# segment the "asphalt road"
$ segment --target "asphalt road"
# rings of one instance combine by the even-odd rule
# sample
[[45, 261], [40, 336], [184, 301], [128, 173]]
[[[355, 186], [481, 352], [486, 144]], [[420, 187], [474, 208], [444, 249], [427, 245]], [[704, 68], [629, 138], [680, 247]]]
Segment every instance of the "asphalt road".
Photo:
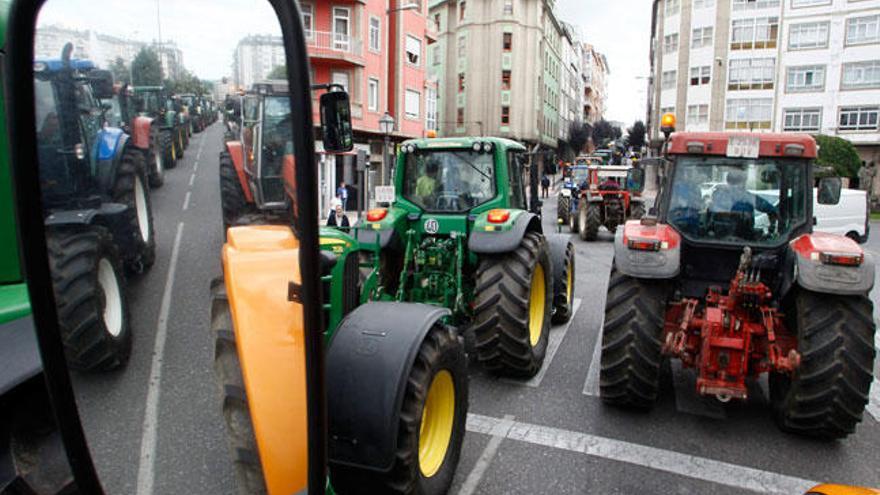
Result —
[[[817, 480], [880, 486], [880, 399], [851, 438], [827, 444], [782, 433], [775, 426], [760, 387], [756, 385], [752, 401], [724, 406], [695, 400], [684, 371], [664, 374], [662, 398], [650, 413], [634, 413], [606, 407], [598, 400], [596, 350], [602, 322], [607, 279], [612, 257], [611, 236], [606, 231], [598, 242], [586, 243], [574, 238], [577, 251], [576, 297], [580, 302], [571, 324], [552, 329], [550, 353], [539, 376], [527, 382], [496, 379], [476, 368], [471, 371], [469, 428], [451, 494], [630, 493], [800, 493]], [[150, 273], [131, 281], [129, 292], [135, 336], [132, 360], [124, 370], [106, 375], [75, 375], [80, 407], [98, 470], [109, 493], [221, 493], [234, 493], [234, 476], [227, 455], [224, 427], [217, 405], [212, 367], [213, 345], [208, 327], [209, 281], [220, 274], [221, 231], [217, 163], [222, 140], [222, 127], [216, 124], [193, 139], [180, 166], [166, 174], [166, 184], [152, 194], [159, 258]], [[547, 200], [546, 229], [554, 229], [555, 199]], [[866, 248], [880, 257], [880, 239], [867, 242]], [[880, 387], [874, 386], [875, 401]]]

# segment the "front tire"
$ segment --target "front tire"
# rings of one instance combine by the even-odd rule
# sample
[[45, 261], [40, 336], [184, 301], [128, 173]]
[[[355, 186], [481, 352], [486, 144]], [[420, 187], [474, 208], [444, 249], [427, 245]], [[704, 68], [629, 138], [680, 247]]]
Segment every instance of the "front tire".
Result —
[[571, 198], [560, 194], [558, 197], [557, 210], [557, 218], [562, 219], [564, 223], [569, 223], [570, 213]]
[[331, 482], [340, 493], [380, 493], [437, 495], [446, 493], [451, 485], [459, 459], [464, 438], [468, 405], [468, 387], [467, 364], [463, 345], [453, 328], [436, 323], [423, 340], [408, 378], [399, 422], [394, 466], [386, 473], [376, 473], [340, 466], [331, 469]]
[[575, 282], [575, 252], [573, 244], [569, 241], [568, 236], [560, 235], [552, 235], [547, 238], [550, 248], [551, 259], [553, 266], [553, 315], [551, 321], [554, 325], [568, 322], [571, 318], [573, 313]]
[[802, 357], [801, 364], [792, 376], [774, 373], [770, 378], [770, 395], [777, 423], [782, 430], [830, 440], [845, 437], [854, 432], [857, 424], [861, 422], [873, 378], [875, 325], [873, 319], [873, 305], [870, 299], [864, 296], [821, 294], [797, 288], [788, 312], [790, 321], [797, 330], [798, 350]]
[[65, 227], [61, 228], [50, 228], [47, 233], [48, 257], [58, 315], [59, 327], [68, 363], [74, 369], [85, 371], [105, 371], [125, 366], [131, 353], [132, 338], [123, 272], [117, 249], [109, 232], [102, 227]]
[[544, 237], [537, 232], [529, 232], [523, 238], [518, 248], [512, 252], [482, 259], [477, 270], [473, 327], [476, 341], [477, 357], [486, 369], [499, 374], [523, 377], [533, 377], [541, 367], [546, 353], [552, 306], [552, 290], [553, 284], [548, 244]]
[[222, 214], [224, 226], [224, 234], [229, 227], [235, 225], [237, 220], [249, 210], [249, 205], [245, 196], [236, 170], [231, 157], [228, 152], [221, 152], [219, 170]]
[[646, 213], [645, 206], [643, 203], [636, 203], [631, 205], [630, 214], [630, 219], [640, 220]]
[[569, 214], [568, 219], [569, 228], [571, 233], [575, 234], [579, 232], [579, 210], [573, 214]]
[[178, 152], [175, 138], [172, 133], [172, 132], [166, 129], [160, 132], [160, 138], [164, 159], [164, 165], [166, 169], [172, 169], [177, 166]]
[[601, 214], [598, 203], [589, 203], [586, 199], [582, 199], [578, 212], [579, 232], [581, 239], [585, 241], [593, 241], [597, 238], [599, 226], [601, 225]]
[[658, 396], [660, 368], [662, 363], [661, 344], [666, 304], [666, 293], [662, 282], [631, 278], [621, 273], [612, 266], [606, 303], [602, 342], [600, 377], [600, 398], [610, 405], [647, 409], [652, 406]]
[[155, 239], [151, 203], [151, 199], [146, 185], [144, 157], [143, 153], [129, 146], [124, 152], [117, 169], [115, 182], [112, 191], [112, 197], [114, 202], [125, 204], [128, 208], [127, 215], [127, 226], [124, 232], [118, 234], [134, 239], [134, 251], [126, 256], [125, 263], [127, 269], [134, 273], [141, 273], [146, 271], [155, 263]]
[[164, 184], [165, 162], [165, 149], [161, 131], [154, 127], [151, 136], [151, 140], [149, 152], [146, 157], [146, 161], [149, 168], [148, 178], [150, 187], [154, 189], [160, 188]]

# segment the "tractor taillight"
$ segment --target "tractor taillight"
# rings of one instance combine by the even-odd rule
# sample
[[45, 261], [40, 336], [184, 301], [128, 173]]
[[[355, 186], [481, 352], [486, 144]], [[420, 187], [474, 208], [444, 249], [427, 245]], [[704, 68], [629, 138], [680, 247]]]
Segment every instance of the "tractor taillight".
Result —
[[662, 244], [660, 240], [654, 239], [630, 238], [627, 245], [629, 249], [645, 251], [660, 251]]
[[489, 223], [493, 223], [498, 224], [504, 223], [508, 220], [510, 216], [510, 212], [505, 209], [493, 209], [488, 212], [487, 218]]
[[387, 215], [387, 209], [383, 208], [375, 208], [377, 209], [372, 209], [367, 212], [367, 221], [372, 222], [377, 222], [383, 220]]
[[818, 254], [820, 260], [823, 264], [847, 266], [860, 266], [863, 261], [863, 254], [837, 253], [829, 253], [823, 252]]

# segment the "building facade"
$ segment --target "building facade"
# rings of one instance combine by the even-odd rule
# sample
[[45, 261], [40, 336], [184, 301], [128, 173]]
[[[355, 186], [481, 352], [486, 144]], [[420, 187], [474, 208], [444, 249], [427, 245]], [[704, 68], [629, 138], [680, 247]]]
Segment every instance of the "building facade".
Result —
[[263, 35], [251, 35], [239, 40], [234, 51], [232, 67], [233, 73], [233, 80], [238, 90], [246, 90], [258, 81], [265, 80], [272, 70], [285, 64], [285, 52], [281, 36]]
[[584, 43], [581, 50], [582, 58], [583, 98], [583, 121], [592, 124], [603, 119], [606, 111], [608, 94], [607, 89], [607, 78], [610, 73], [610, 69], [605, 55], [597, 51], [594, 46], [588, 43]]
[[652, 73], [649, 88], [648, 122], [650, 135], [655, 143], [659, 138], [659, 116], [667, 112], [675, 113], [680, 130], [739, 130], [819, 133], [839, 136], [852, 141], [865, 162], [880, 162], [880, 0], [655, 0], [651, 52]]

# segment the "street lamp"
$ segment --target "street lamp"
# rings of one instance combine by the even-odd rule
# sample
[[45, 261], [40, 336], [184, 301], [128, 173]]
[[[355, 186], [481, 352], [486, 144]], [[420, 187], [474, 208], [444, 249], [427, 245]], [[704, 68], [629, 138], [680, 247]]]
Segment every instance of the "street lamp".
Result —
[[388, 185], [390, 182], [390, 166], [388, 154], [389, 154], [389, 147], [390, 135], [393, 131], [395, 126], [395, 120], [387, 111], [379, 120], [380, 131], [384, 134], [383, 163], [383, 169], [382, 173], [383, 185]]

